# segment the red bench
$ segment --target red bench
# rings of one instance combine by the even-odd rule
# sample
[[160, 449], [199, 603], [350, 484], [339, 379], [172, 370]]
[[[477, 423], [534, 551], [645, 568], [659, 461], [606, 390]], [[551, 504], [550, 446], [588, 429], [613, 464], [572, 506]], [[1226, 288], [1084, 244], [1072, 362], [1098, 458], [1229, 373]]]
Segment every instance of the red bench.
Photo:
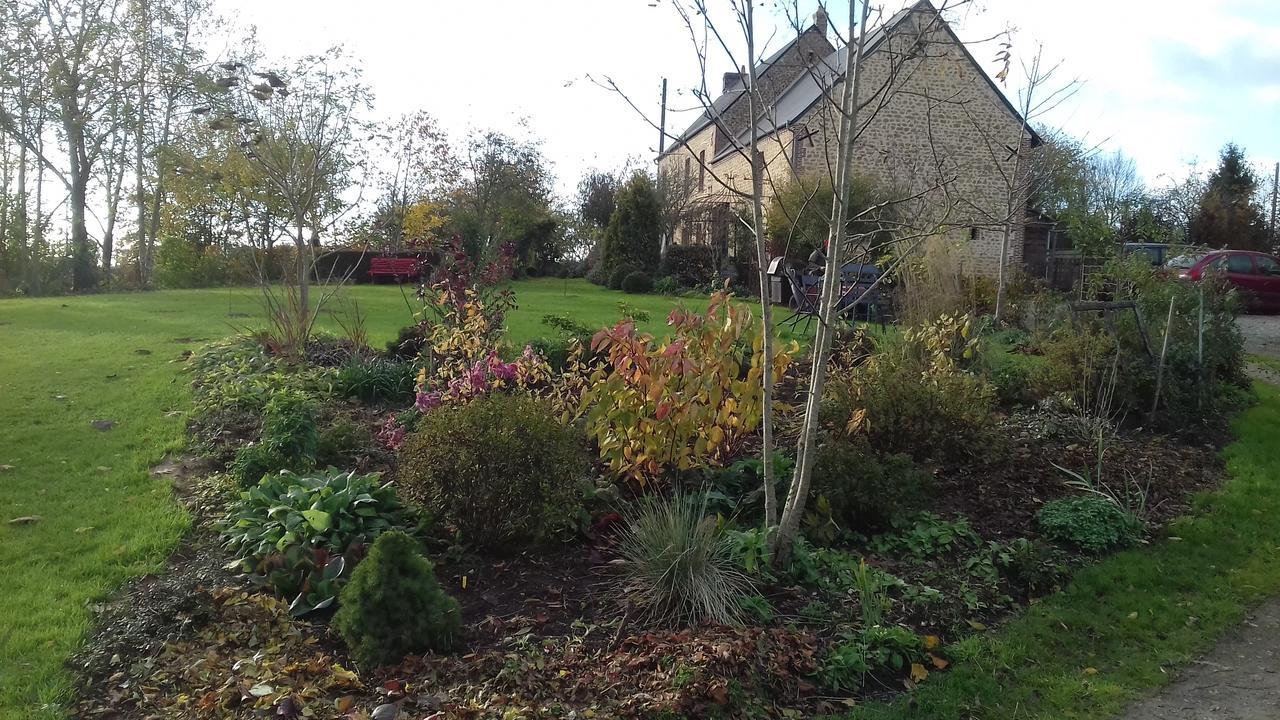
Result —
[[403, 282], [410, 279], [417, 279], [422, 275], [421, 262], [418, 258], [386, 257], [373, 257], [370, 261], [369, 275], [373, 281], [377, 282], [379, 278], [386, 277], [398, 282]]

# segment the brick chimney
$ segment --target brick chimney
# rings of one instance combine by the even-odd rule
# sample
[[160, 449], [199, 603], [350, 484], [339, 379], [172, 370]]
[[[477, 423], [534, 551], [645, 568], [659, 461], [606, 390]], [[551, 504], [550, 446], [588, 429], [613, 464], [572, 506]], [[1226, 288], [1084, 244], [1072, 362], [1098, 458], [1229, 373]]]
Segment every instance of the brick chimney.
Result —
[[723, 74], [722, 93], [727, 92], [735, 87], [743, 85], [743, 81], [744, 73], [740, 72], [727, 72]]
[[829, 17], [827, 12], [824, 6], [820, 4], [814, 15], [814, 27], [825, 37], [828, 31]]

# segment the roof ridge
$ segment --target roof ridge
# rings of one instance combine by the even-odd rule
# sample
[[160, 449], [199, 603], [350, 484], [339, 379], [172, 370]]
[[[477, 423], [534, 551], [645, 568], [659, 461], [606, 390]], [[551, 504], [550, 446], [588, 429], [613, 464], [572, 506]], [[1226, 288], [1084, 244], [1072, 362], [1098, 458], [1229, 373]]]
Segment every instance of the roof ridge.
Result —
[[[676, 138], [676, 142], [660, 155], [660, 157], [675, 151], [685, 142], [704, 129], [716, 119], [707, 112], [713, 109], [716, 117], [723, 116], [744, 93], [744, 85], [739, 84], [737, 87], [724, 91], [709, 104], [692, 124]], [[817, 25], [812, 25], [795, 36], [776, 51], [755, 66], [756, 76], [760, 77], [789, 51], [807, 34], [818, 30]]]

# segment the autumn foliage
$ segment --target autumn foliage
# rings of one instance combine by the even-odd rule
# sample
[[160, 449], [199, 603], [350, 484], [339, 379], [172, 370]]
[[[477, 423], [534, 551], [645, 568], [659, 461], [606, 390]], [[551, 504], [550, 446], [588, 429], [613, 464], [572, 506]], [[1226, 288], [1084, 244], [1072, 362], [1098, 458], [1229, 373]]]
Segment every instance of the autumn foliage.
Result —
[[748, 308], [732, 303], [726, 293], [713, 294], [704, 313], [694, 313], [678, 307], [667, 319], [672, 331], [670, 339], [661, 341], [637, 331], [633, 321], [625, 320], [596, 334], [591, 348], [608, 360], [596, 369], [584, 400], [586, 429], [599, 445], [601, 457], [612, 471], [642, 486], [696, 467], [722, 465], [740, 441], [755, 430], [762, 418], [762, 374], [768, 364], [775, 378], [783, 373], [796, 349], [792, 346], [767, 363]]

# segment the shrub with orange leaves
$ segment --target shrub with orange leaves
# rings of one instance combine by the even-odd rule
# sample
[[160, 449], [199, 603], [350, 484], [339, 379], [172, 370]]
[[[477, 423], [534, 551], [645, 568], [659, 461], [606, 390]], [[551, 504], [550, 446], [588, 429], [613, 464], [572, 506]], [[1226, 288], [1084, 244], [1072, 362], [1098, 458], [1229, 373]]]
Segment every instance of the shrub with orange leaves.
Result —
[[713, 295], [704, 314], [677, 308], [667, 317], [674, 334], [664, 342], [637, 331], [634, 322], [625, 320], [596, 334], [591, 347], [608, 361], [595, 369], [581, 406], [588, 435], [594, 438], [612, 471], [642, 486], [694, 468], [722, 465], [742, 438], [755, 430], [762, 418], [762, 377], [768, 364], [775, 380], [784, 373], [798, 347], [794, 343], [765, 362], [760, 334], [747, 307], [734, 304], [726, 292]]

